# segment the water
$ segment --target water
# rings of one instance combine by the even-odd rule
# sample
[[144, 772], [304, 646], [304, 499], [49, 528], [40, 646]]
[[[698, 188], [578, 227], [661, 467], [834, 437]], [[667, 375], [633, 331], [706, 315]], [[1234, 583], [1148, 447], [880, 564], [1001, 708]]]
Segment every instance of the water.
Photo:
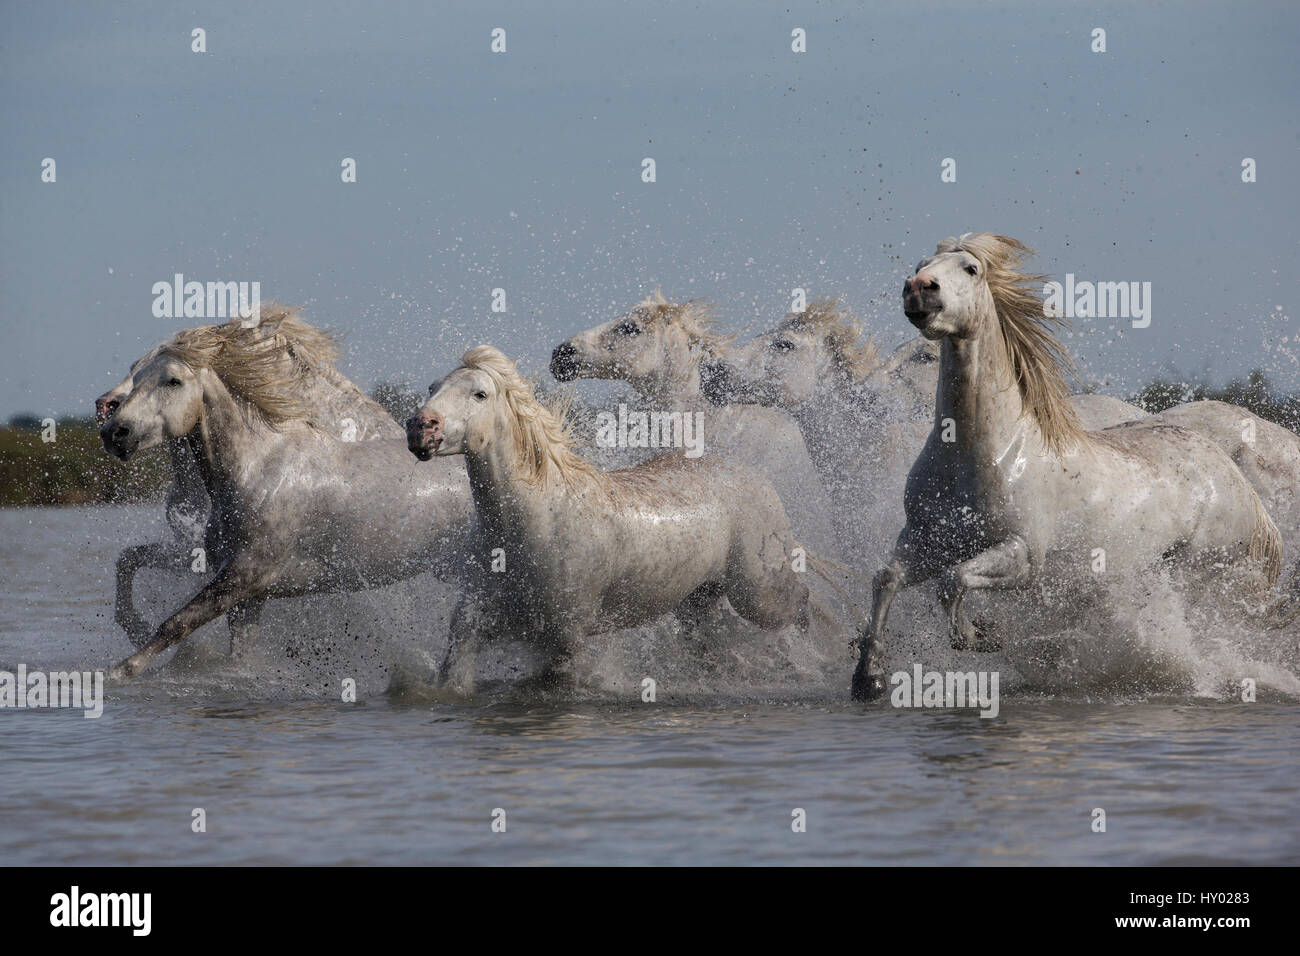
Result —
[[[1141, 681], [1111, 679], [1114, 661], [1080, 680], [1080, 654], [1063, 638], [995, 664], [1006, 671], [999, 717], [848, 703], [848, 657], [800, 668], [801, 650], [692, 655], [662, 636], [663, 655], [706, 663], [665, 680], [657, 704], [640, 703], [637, 679], [659, 652], [632, 641], [596, 656], [591, 677], [574, 693], [511, 692], [474, 703], [443, 703], [417, 691], [388, 692], [390, 682], [435, 653], [446, 627], [446, 602], [418, 582], [366, 595], [277, 602], [262, 650], [245, 666], [226, 662], [220, 623], [204, 629], [194, 646], [131, 684], [109, 686], [102, 718], [55, 710], [0, 710], [0, 844], [6, 864], [855, 863], [1293, 864], [1300, 861], [1300, 827], [1295, 818], [1300, 713], [1290, 646], [1266, 666], [1249, 657], [1253, 647], [1213, 633], [1206, 647], [1145, 645], [1126, 662], [1143, 662]], [[1, 510], [0, 666], [105, 667], [129, 650], [112, 619], [112, 564], [119, 547], [163, 534], [159, 507]], [[942, 657], [933, 616], [920, 594], [899, 599], [898, 664], [913, 658], [988, 668], [973, 655]], [[1259, 701], [1248, 705], [1214, 689], [1242, 670], [1262, 675]], [[186, 583], [157, 572], [139, 588], [147, 604], [166, 606]], [[358, 679], [358, 703], [342, 703], [337, 679], [346, 672]], [[191, 833], [192, 810], [206, 810], [207, 833]], [[791, 832], [793, 809], [806, 810], [807, 833]], [[1094, 807], [1107, 813], [1106, 833], [1091, 830]], [[490, 829], [495, 808], [506, 811], [506, 833]]]

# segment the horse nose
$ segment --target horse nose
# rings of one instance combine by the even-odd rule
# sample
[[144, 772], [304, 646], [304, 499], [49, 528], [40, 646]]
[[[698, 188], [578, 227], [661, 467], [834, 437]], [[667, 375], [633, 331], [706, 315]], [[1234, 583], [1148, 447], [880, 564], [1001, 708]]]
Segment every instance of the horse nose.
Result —
[[562, 381], [572, 377], [574, 369], [574, 359], [577, 353], [576, 348], [568, 341], [556, 346], [552, 353], [550, 368], [553, 377]]
[[905, 293], [908, 292], [915, 294], [924, 291], [938, 291], [940, 287], [938, 280], [932, 276], [921, 273], [918, 273], [905, 282]]
[[406, 423], [407, 430], [420, 432], [431, 429], [436, 432], [440, 427], [442, 423], [441, 417], [435, 414], [426, 415], [425, 413], [421, 412], [409, 418]]
[[131, 433], [130, 426], [125, 424], [115, 424], [110, 421], [104, 424], [100, 430], [101, 438], [106, 441], [121, 442], [128, 438]]

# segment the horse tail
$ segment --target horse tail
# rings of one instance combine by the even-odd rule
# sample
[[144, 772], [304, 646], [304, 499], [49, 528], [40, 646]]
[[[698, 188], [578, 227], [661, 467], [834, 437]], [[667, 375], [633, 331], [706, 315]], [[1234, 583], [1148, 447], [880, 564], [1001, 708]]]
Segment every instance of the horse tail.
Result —
[[[1271, 590], [1275, 585], [1281, 573], [1283, 546], [1281, 535], [1277, 527], [1268, 514], [1258, 495], [1252, 495], [1255, 511], [1255, 524], [1249, 543], [1248, 556], [1251, 562], [1262, 569], [1266, 587]], [[1293, 577], [1292, 588], [1296, 588], [1296, 582]]]

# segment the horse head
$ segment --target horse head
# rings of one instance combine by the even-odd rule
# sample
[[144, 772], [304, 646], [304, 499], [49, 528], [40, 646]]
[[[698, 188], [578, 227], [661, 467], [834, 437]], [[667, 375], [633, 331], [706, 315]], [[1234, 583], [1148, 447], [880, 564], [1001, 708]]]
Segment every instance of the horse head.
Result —
[[418, 412], [406, 420], [408, 449], [420, 460], [427, 461], [436, 456], [464, 454], [471, 445], [476, 451], [484, 448], [490, 440], [497, 413], [495, 405], [501, 396], [497, 381], [482, 369], [460, 367], [430, 387], [430, 395]]
[[553, 350], [550, 371], [557, 380], [567, 382], [579, 378], [623, 380], [645, 388], [660, 383], [676, 383], [679, 389], [692, 387], [687, 383], [702, 359], [716, 355], [727, 341], [712, 331], [708, 307], [698, 301], [671, 304], [658, 292], [619, 317], [573, 336]]
[[163, 350], [147, 359], [133, 371], [128, 389], [101, 425], [100, 435], [107, 452], [125, 461], [138, 451], [157, 446], [167, 439], [181, 437], [187, 434], [197, 425], [202, 412], [202, 386], [199, 373], [173, 353]]
[[961, 338], [971, 337], [978, 333], [982, 321], [993, 312], [993, 302], [986, 278], [986, 266], [970, 250], [958, 249], [953, 251], [942, 251], [921, 261], [912, 276], [905, 280], [902, 294], [904, 314], [926, 339], [934, 341], [949, 336]]
[[774, 329], [733, 350], [726, 359], [705, 363], [701, 368], [701, 383], [704, 396], [716, 404], [757, 404], [792, 409], [802, 406], [843, 380], [858, 381], [877, 365], [876, 349], [855, 318], [832, 299], [812, 301], [804, 312], [788, 314]]

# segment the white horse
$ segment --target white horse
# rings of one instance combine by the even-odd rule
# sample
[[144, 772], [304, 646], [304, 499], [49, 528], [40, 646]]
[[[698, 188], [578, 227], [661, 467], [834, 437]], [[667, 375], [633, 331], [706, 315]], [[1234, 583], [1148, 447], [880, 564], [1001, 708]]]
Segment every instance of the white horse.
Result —
[[228, 612], [235, 653], [255, 637], [259, 612], [268, 598], [369, 589], [427, 571], [446, 574], [472, 519], [472, 503], [463, 469], [450, 464], [418, 468], [401, 441], [346, 441], [320, 426], [306, 402], [313, 378], [328, 372], [305, 362], [300, 328], [282, 321], [269, 329], [241, 329], [237, 323], [186, 330], [177, 334], [134, 374], [130, 392], [100, 431], [106, 450], [125, 461], [142, 450], [181, 438], [187, 443], [199, 468], [213, 511], [205, 530], [205, 548], [216, 575], [182, 608], [162, 623], [145, 646], [111, 670], [112, 677], [135, 676], [157, 655], [209, 621]]
[[766, 629], [807, 622], [809, 591], [792, 565], [794, 541], [778, 496], [763, 478], [730, 462], [667, 454], [622, 471], [602, 472], [575, 454], [563, 421], [541, 403], [510, 360], [489, 345], [467, 351], [461, 367], [447, 376], [408, 424], [408, 447], [420, 460], [463, 454], [480, 526], [477, 549], [485, 568], [495, 559], [498, 573], [485, 573], [486, 589], [477, 608], [464, 604], [453, 617], [451, 643], [440, 673], [441, 680], [472, 690], [474, 653], [488, 636], [521, 636], [546, 653], [551, 670], [587, 635], [639, 625], [674, 610], [703, 593], [724, 593], [741, 617]]
[[[917, 453], [929, 434], [938, 380], [939, 344], [918, 335], [882, 360], [854, 318], [830, 299], [811, 302], [806, 312], [789, 314], [776, 328], [703, 363], [700, 370], [705, 396], [715, 401], [753, 402], [788, 410], [796, 418], [823, 475], [841, 475], [852, 471], [855, 462], [876, 460], [872, 451], [916, 430], [890, 423], [911, 423], [921, 429], [915, 440]], [[1180, 425], [1212, 439], [1232, 458], [1260, 496], [1273, 519], [1300, 530], [1300, 436], [1241, 407], [1218, 401], [1193, 401], [1154, 414], [1149, 420]], [[1070, 397], [1081, 426], [1090, 431], [1149, 417], [1142, 408], [1102, 394], [1077, 394]], [[847, 414], [853, 419], [856, 442], [846, 441], [841, 424]]]
[[[306, 377], [302, 401], [313, 409], [313, 417], [321, 427], [347, 440], [365, 441], [377, 439], [398, 440], [405, 436], [402, 428], [382, 407], [334, 368], [338, 348], [333, 338], [302, 320], [298, 311], [268, 304], [261, 309], [266, 322], [244, 335], [251, 342], [281, 335], [283, 346], [280, 355], [284, 375], [295, 361], [319, 373]], [[135, 574], [143, 567], [186, 571], [191, 565], [193, 549], [203, 547], [211, 508], [198, 461], [185, 437], [166, 441], [173, 477], [164, 503], [166, 518], [174, 539], [123, 548], [116, 562], [115, 620], [137, 647], [144, 645], [153, 630], [135, 608], [133, 594]], [[96, 420], [103, 426], [131, 392], [134, 374], [162, 352], [169, 342], [162, 342], [132, 364], [131, 374], [95, 400]]]
[[705, 399], [700, 392], [700, 364], [724, 356], [730, 339], [715, 332], [710, 308], [702, 302], [671, 303], [657, 291], [617, 318], [572, 336], [553, 350], [550, 369], [557, 381], [568, 382], [578, 379], [622, 380], [636, 388], [646, 408], [659, 412], [699, 414], [705, 427], [704, 456], [725, 457], [761, 474], [772, 483], [783, 503], [798, 539], [827, 556], [837, 551], [832, 507], [796, 422], [781, 409], [747, 405], [719, 406]]
[[[774, 329], [702, 365], [703, 393], [715, 402], [753, 403], [787, 410], [795, 419], [839, 515], [855, 515], [859, 528], [842, 521], [841, 528], [855, 540], [845, 547], [858, 560], [878, 561], [880, 545], [897, 525], [881, 524], [903, 492], [907, 473], [929, 434], [938, 382], [938, 345], [918, 336], [883, 358], [857, 318], [832, 298], [811, 301], [804, 312], [788, 314]], [[1141, 409], [1104, 395], [1082, 395], [1072, 398], [1087, 427], [1102, 427], [1145, 415]]]
[[[854, 698], [873, 698], [884, 691], [883, 630], [897, 589], [938, 576], [954, 648], [996, 648], [992, 634], [970, 622], [962, 611], [963, 598], [971, 589], [1027, 587], [1039, 579], [1077, 583], [1090, 578], [1100, 548], [1107, 575], [1132, 576], [1166, 560], [1189, 566], [1240, 568], [1262, 591], [1274, 586], [1280, 570], [1282, 542], [1261, 501], [1228, 455], [1211, 440], [1181, 427], [1143, 419], [1092, 433], [1084, 430], [1070, 401], [1062, 370], [1069, 362], [1037, 295], [1044, 279], [1018, 268], [1030, 251], [1016, 240], [981, 232], [943, 241], [903, 287], [904, 313], [927, 339], [942, 342], [934, 427], [908, 478], [905, 501], [907, 519], [888, 564], [875, 578], [871, 619], [861, 637], [861, 656], [852, 682]], [[953, 440], [944, 441], [944, 420], [954, 423]]]

